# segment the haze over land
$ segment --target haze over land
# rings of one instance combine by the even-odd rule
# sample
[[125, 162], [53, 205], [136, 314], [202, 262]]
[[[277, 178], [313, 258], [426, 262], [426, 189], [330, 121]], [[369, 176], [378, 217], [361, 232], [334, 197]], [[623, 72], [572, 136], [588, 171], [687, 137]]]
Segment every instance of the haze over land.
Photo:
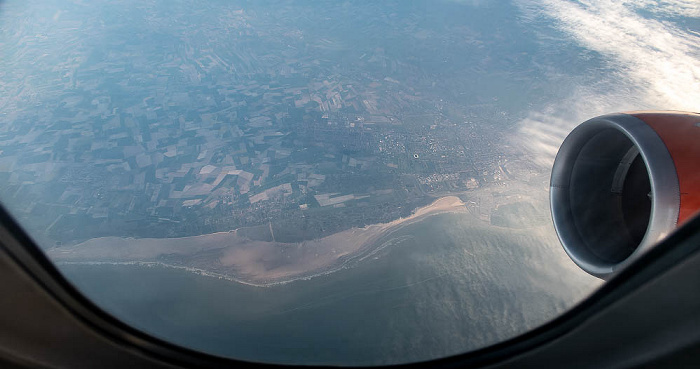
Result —
[[[10, 52], [1, 62], [7, 69], [2, 103], [5, 113], [0, 170], [7, 178], [3, 197], [44, 247], [49, 248], [107, 236], [146, 238], [184, 237], [271, 224], [277, 240], [294, 242], [321, 238], [351, 228], [393, 221], [442, 196], [458, 194], [509, 180], [504, 164], [517, 161], [524, 172], [532, 169], [505, 143], [505, 133], [515, 124], [524, 107], [544, 102], [556, 92], [543, 82], [523, 84], [518, 81], [538, 81], [550, 66], [542, 65], [532, 33], [518, 23], [509, 29], [497, 25], [518, 13], [516, 8], [504, 6], [488, 21], [472, 11], [458, 16], [449, 13], [463, 5], [443, 4], [420, 18], [427, 4], [308, 4], [240, 2], [224, 3], [191, 1], [85, 5], [36, 0], [41, 9], [31, 24], [7, 18], [4, 47]], [[545, 46], [546, 57], [562, 60], [579, 49]], [[22, 6], [7, 4], [5, 13], [29, 11], [35, 2]], [[26, 39], [22, 35], [44, 35]]]

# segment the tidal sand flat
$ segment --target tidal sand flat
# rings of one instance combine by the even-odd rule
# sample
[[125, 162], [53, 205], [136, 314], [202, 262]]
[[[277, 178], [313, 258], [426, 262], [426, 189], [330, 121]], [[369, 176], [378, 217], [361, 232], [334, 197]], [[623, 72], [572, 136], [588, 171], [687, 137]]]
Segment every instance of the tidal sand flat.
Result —
[[385, 223], [375, 224], [360, 228], [353, 228], [319, 239], [294, 243], [287, 243], [252, 240], [241, 235], [236, 230], [182, 238], [140, 238], [104, 237], [91, 239], [76, 245], [54, 248], [48, 251], [49, 257], [58, 262], [156, 263], [185, 268], [191, 268], [202, 272], [221, 276], [244, 283], [262, 286], [286, 282], [332, 271], [341, 268], [348, 262], [371, 252], [373, 247], [378, 247], [380, 239], [405, 226], [437, 214], [467, 211], [462, 201], [457, 196], [447, 196], [438, 199], [429, 205], [416, 209], [410, 216]]

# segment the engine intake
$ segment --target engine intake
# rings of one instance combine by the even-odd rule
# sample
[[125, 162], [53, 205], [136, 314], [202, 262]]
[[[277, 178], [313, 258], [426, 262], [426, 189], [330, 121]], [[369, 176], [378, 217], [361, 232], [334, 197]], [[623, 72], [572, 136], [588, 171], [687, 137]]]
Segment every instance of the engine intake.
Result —
[[700, 165], [700, 126], [700, 115], [676, 112], [638, 112], [606, 115], [586, 121], [573, 130], [563, 142], [554, 162], [550, 186], [550, 202], [555, 229], [566, 252], [579, 267], [597, 277], [606, 278], [635, 259], [671, 232], [700, 208]]

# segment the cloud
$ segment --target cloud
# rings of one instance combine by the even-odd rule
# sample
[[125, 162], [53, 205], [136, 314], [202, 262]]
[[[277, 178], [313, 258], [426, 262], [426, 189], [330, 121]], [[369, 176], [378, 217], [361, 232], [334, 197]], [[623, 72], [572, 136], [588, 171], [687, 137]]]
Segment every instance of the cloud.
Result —
[[[616, 2], [605, 0], [583, 0], [578, 2], [547, 0], [523, 2], [523, 8], [526, 13], [526, 18], [531, 20], [536, 16], [550, 19], [556, 28], [579, 45], [602, 55], [615, 73], [600, 76], [601, 84], [610, 88], [605, 90], [589, 86], [577, 86], [570, 96], [554, 103], [544, 112], [531, 112], [528, 117], [520, 122], [516, 139], [524, 148], [533, 161], [543, 166], [550, 166], [561, 142], [568, 132], [580, 122], [601, 114], [627, 110], [650, 109], [700, 111], [700, 34], [684, 29], [669, 21], [662, 21], [644, 17], [636, 11], [641, 8], [649, 11], [649, 2]], [[687, 16], [700, 16], [700, 5], [686, 1], [663, 1], [653, 11], [660, 13]]]
[[629, 90], [621, 87], [618, 91], [602, 93], [597, 89], [593, 90], [581, 86], [565, 99], [560, 100], [541, 111], [531, 111], [526, 118], [520, 121], [514, 135], [511, 140], [512, 144], [520, 149], [529, 160], [543, 171], [550, 170], [559, 147], [564, 139], [574, 127], [586, 120], [596, 116], [618, 111], [637, 110], [643, 103], [632, 95]]
[[646, 98], [650, 103], [682, 110], [697, 110], [700, 97], [700, 36], [682, 29], [671, 23], [645, 18], [635, 12], [633, 7], [626, 4], [603, 0], [580, 3], [544, 0], [543, 4], [547, 14], [556, 20], [560, 29], [569, 35], [580, 44], [605, 56], [621, 70], [632, 83], [646, 87], [647, 94]]
[[654, 13], [674, 16], [695, 17], [700, 17], [700, 3], [696, 0], [637, 0], [631, 1], [627, 0], [625, 4]]

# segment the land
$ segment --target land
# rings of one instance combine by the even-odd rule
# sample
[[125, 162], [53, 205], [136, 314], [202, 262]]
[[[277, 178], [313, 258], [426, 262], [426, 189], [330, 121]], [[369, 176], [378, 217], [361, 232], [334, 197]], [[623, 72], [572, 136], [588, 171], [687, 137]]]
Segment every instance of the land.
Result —
[[[52, 17], [38, 19], [32, 34], [7, 35], [7, 55], [0, 63], [9, 65], [0, 88], [0, 199], [49, 256], [64, 260], [115, 261], [136, 260], [192, 267], [263, 283], [328, 269], [361, 254], [376, 238], [456, 196], [479, 221], [496, 226], [526, 227], [498, 208], [503, 205], [531, 201], [529, 192], [543, 192], [546, 171], [522, 156], [522, 151], [510, 144], [508, 133], [521, 116], [557, 91], [543, 90], [542, 76], [551, 67], [528, 52], [532, 37], [515, 28], [501, 29], [497, 18], [487, 20], [448, 3], [424, 25], [415, 21], [424, 10], [398, 3], [347, 8], [339, 3], [311, 9], [302, 4], [223, 3], [186, 11], [183, 20], [152, 15], [170, 13], [172, 3], [155, 1], [159, 11], [144, 10], [138, 2], [125, 7], [100, 2], [101, 11], [116, 14], [102, 28], [91, 23], [90, 8], [76, 6], [65, 12], [49, 4], [45, 9]], [[553, 63], [576, 51], [554, 47], [537, 51]], [[493, 14], [508, 21], [509, 6]], [[517, 206], [521, 215], [532, 215], [531, 207]]]

